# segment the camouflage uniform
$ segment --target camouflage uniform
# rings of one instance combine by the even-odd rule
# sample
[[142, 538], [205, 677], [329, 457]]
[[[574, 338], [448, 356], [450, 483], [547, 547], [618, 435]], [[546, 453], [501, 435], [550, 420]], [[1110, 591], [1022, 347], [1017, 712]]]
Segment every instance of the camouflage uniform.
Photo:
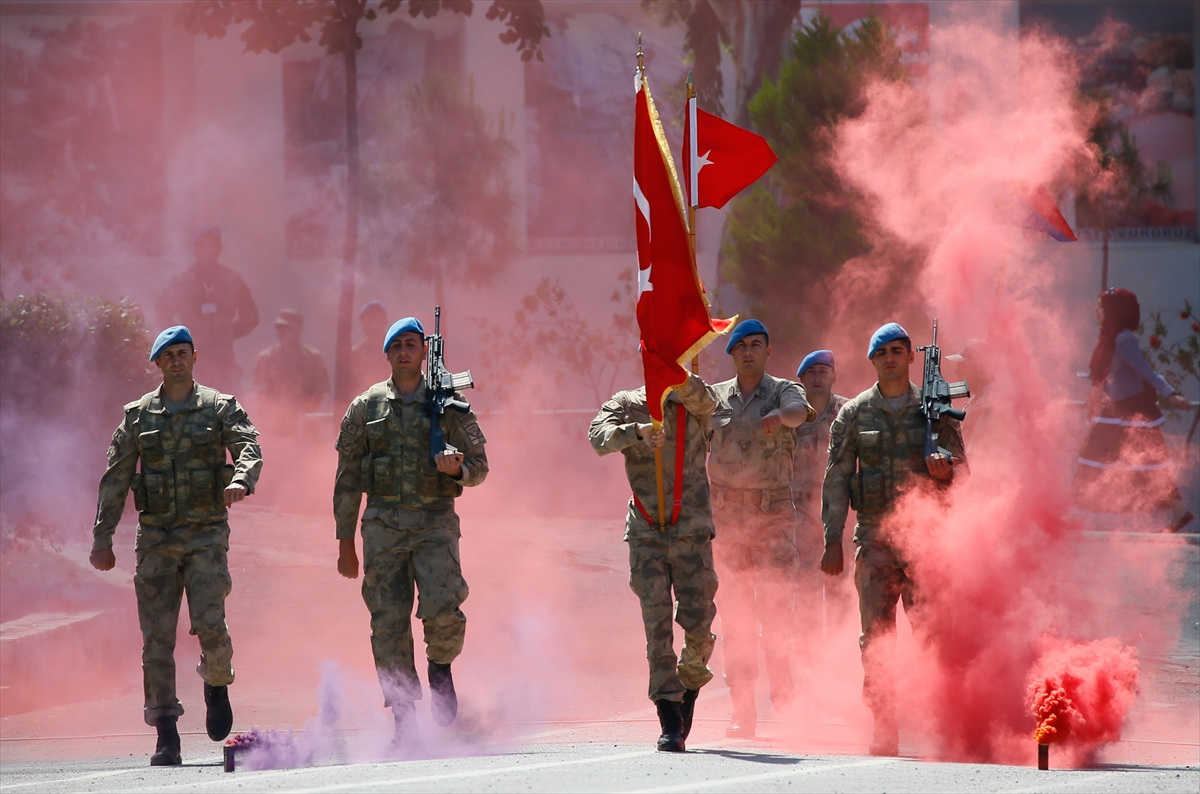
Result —
[[[912, 623], [919, 622], [919, 603], [904, 559], [889, 541], [882, 526], [894, 502], [916, 476], [942, 490], [949, 485], [930, 478], [923, 455], [925, 421], [920, 412], [920, 389], [911, 383], [907, 402], [896, 412], [884, 401], [877, 384], [842, 406], [831, 428], [830, 456], [823, 487], [822, 517], [826, 544], [841, 543], [849, 506], [856, 510], [854, 580], [858, 592], [861, 623], [860, 645], [864, 668], [864, 698], [879, 722], [895, 728], [895, 701], [890, 656], [894, 641], [897, 602], [902, 600]], [[937, 422], [938, 444], [949, 451], [958, 462], [956, 470], [965, 468], [966, 462], [959, 424], [948, 417]]]
[[719, 406], [714, 414], [709, 468], [714, 500], [714, 521], [721, 531], [714, 545], [718, 575], [723, 583], [721, 599], [725, 680], [737, 698], [739, 689], [752, 699], [758, 672], [758, 624], [762, 625], [762, 639], [772, 698], [781, 705], [793, 697], [793, 683], [790, 668], [793, 591], [797, 565], [795, 514], [791, 490], [795, 429], [782, 425], [769, 435], [761, 428], [762, 417], [775, 410], [803, 405], [810, 419], [816, 414], [806, 401], [801, 385], [765, 374], [753, 393], [745, 400], [736, 378], [713, 385]]
[[[174, 651], [181, 598], [186, 590], [192, 633], [198, 637], [202, 655], [196, 671], [212, 686], [224, 686], [233, 682], [232, 647], [225, 621], [224, 602], [232, 587], [227, 561], [229, 529], [223, 493], [226, 486], [236, 482], [252, 493], [263, 465], [256, 430], [235, 398], [196, 383], [187, 406], [172, 416], [163, 405], [161, 388], [125, 406], [125, 418], [115, 432], [108, 453], [108, 465], [100, 484], [92, 551], [112, 549], [112, 537], [124, 509], [128, 492], [132, 489], [139, 514], [136, 541], [135, 591], [143, 639], [144, 719], [151, 726], [158, 717], [183, 715], [184, 710], [176, 695]], [[227, 448], [236, 463], [226, 464]]]
[[[692, 375], [684, 386], [670, 393], [663, 413], [667, 440], [662, 450], [666, 517], [669, 522], [674, 510], [676, 445], [679, 404], [685, 407], [684, 467], [678, 518], [661, 530], [657, 525], [657, 496], [655, 455], [637, 435], [637, 425], [651, 422], [644, 389], [619, 392], [606, 402], [589, 428], [589, 438], [598, 455], [620, 452], [624, 455], [627, 477], [634, 495], [628, 505], [625, 536], [630, 552], [630, 586], [641, 602], [650, 672], [649, 699], [682, 702], [685, 689], [698, 690], [713, 677], [707, 665], [716, 639], [710, 630], [715, 616], [714, 598], [717, 588], [711, 543], [714, 532], [705, 457], [710, 417], [716, 405], [710, 390], [698, 376]], [[672, 618], [684, 629], [684, 644], [678, 659], [674, 653]]]
[[[830, 401], [814, 420], [795, 429], [796, 445], [793, 457], [793, 497], [797, 512], [797, 547], [799, 562], [797, 581], [797, 595], [800, 603], [819, 603], [822, 598], [831, 598], [838, 602], [838, 611], [846, 609], [849, 594], [829, 585], [820, 569], [820, 562], [823, 552], [823, 528], [821, 524], [821, 488], [828, 460], [830, 428], [839, 411], [849, 398], [835, 394], [830, 396]], [[797, 636], [802, 637], [814, 637], [819, 629], [818, 622], [819, 615], [813, 610], [799, 610], [796, 617]]]
[[469, 591], [461, 571], [459, 549], [460, 527], [453, 503], [464, 487], [481, 484], [488, 473], [483, 436], [473, 412], [446, 411], [441, 421], [447, 443], [465, 454], [460, 480], [439, 472], [430, 459], [430, 417], [427, 405], [424, 377], [413, 395], [402, 398], [391, 379], [373, 385], [351, 403], [345, 415], [337, 443], [339, 459], [333, 498], [338, 539], [354, 538], [363, 493], [367, 493], [367, 505], [362, 517], [364, 576], [361, 593], [371, 615], [371, 644], [387, 706], [422, 698], [416, 671], [411, 621], [416, 588], [418, 618], [422, 619], [427, 658], [439, 664], [450, 664], [462, 650], [467, 619], [460, 608]]

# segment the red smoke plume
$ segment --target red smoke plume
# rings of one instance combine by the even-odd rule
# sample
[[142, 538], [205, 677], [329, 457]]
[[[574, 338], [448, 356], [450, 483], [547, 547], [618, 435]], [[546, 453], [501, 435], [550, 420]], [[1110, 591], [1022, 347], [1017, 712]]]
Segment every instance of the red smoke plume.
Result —
[[1038, 722], [1033, 736], [1038, 743], [1068, 743], [1073, 755], [1089, 759], [1102, 744], [1119, 740], [1122, 726], [1136, 695], [1138, 678], [1136, 651], [1112, 640], [1095, 641], [1087, 644], [1062, 642], [1056, 639], [1046, 639], [1047, 648], [1031, 671], [1029, 683], [1030, 710]]

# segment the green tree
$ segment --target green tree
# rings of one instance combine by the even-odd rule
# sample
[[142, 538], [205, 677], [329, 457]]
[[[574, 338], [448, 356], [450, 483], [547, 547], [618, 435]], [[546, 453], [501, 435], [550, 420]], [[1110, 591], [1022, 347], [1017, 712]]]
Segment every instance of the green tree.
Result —
[[1084, 92], [1082, 99], [1083, 112], [1093, 115], [1087, 142], [1087, 164], [1081, 171], [1083, 178], [1077, 189], [1076, 211], [1078, 226], [1100, 229], [1102, 236], [1102, 262], [1101, 291], [1108, 289], [1109, 242], [1112, 228], [1143, 225], [1143, 213], [1147, 200], [1154, 200], [1170, 208], [1173, 204], [1171, 168], [1166, 162], [1160, 161], [1152, 168], [1146, 163], [1127, 124], [1114, 114], [1111, 97], [1106, 91]]
[[[317, 30], [318, 42], [329, 55], [342, 55], [345, 65], [347, 183], [346, 226], [335, 352], [334, 398], [342, 404], [352, 399], [350, 361], [355, 276], [359, 239], [360, 164], [357, 86], [357, 50], [364, 46], [358, 23], [399, 11], [405, 0], [219, 0], [193, 0], [180, 8], [179, 19], [189, 32], [219, 39], [233, 26], [243, 26], [240, 36], [247, 52], [279, 52], [296, 41], [309, 42]], [[544, 21], [544, 11], [539, 0], [493, 0], [485, 16], [503, 22], [507, 28], [498, 36], [506, 45], [515, 43], [524, 61], [543, 57], [537, 45], [550, 32]], [[473, 0], [406, 0], [409, 16], [431, 18], [443, 10], [470, 16], [474, 6]]]
[[[748, 126], [750, 121], [749, 100], [758, 91], [765, 77], [776, 75], [785, 53], [793, 21], [801, 6], [800, 0], [773, 0], [769, 3], [758, 0], [643, 0], [642, 6], [666, 25], [681, 23], [685, 26], [684, 53], [692, 68], [699, 104], [717, 114], [724, 107], [727, 116], [740, 126]], [[724, 106], [724, 82], [721, 67], [722, 53], [728, 53], [733, 65], [735, 84], [731, 104]]]
[[461, 279], [474, 284], [488, 284], [518, 256], [518, 243], [513, 224], [515, 206], [506, 167], [517, 151], [507, 138], [503, 111], [494, 121], [480, 108], [453, 77], [432, 71], [410, 86], [401, 107], [394, 108], [380, 121], [385, 133], [374, 137], [381, 142], [365, 175], [363, 195], [370, 255], [380, 266], [400, 264], [416, 278], [434, 285], [436, 303], [443, 306], [446, 279]]
[[774, 337], [800, 347], [820, 340], [807, 337], [827, 319], [832, 304], [827, 285], [847, 261], [870, 252], [872, 238], [858, 193], [839, 176], [832, 162], [834, 129], [840, 121], [860, 115], [865, 108], [865, 88], [874, 80], [898, 81], [907, 79], [894, 38], [879, 20], [872, 18], [848, 35], [820, 14], [795, 34], [790, 54], [781, 67], [777, 82], [767, 78], [748, 106], [756, 129], [767, 139], [781, 160], [750, 190], [732, 204], [722, 251], [721, 275], [751, 301], [753, 314], [769, 323]]

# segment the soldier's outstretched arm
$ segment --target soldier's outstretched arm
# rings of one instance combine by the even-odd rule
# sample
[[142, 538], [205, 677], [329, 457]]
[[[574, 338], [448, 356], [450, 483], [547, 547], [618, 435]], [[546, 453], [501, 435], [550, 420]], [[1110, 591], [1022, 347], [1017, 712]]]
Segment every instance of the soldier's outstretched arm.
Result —
[[93, 543], [89, 562], [98, 570], [108, 570], [115, 566], [115, 557], [112, 550], [112, 537], [123, 513], [138, 459], [138, 454], [132, 425], [137, 414], [135, 403], [132, 411], [127, 408], [126, 415], [114, 433], [107, 455], [107, 466], [99, 484], [98, 505], [93, 530]]
[[603, 405], [589, 427], [589, 440], [594, 450], [600, 455], [618, 452], [640, 442], [638, 435], [638, 425], [629, 415], [624, 404], [616, 395]]
[[854, 426], [857, 417], [849, 404], [842, 408], [831, 427], [829, 458], [822, 489], [822, 522], [824, 529], [825, 552], [821, 564], [822, 570], [829, 575], [840, 575], [844, 567], [842, 541], [850, 504], [850, 482], [857, 466], [858, 451]]

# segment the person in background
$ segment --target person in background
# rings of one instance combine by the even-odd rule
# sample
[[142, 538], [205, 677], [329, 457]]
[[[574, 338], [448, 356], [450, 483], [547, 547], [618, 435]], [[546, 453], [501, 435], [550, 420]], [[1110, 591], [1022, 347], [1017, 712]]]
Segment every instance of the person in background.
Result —
[[837, 376], [833, 350], [812, 351], [802, 359], [797, 371], [797, 377], [805, 392], [805, 397], [816, 413], [815, 419], [796, 428], [796, 446], [793, 455], [793, 497], [797, 511], [797, 548], [800, 564], [797, 579], [797, 600], [803, 604], [821, 604], [823, 612], [819, 614], [814, 609], [797, 609], [796, 622], [799, 642], [798, 653], [802, 654], [810, 647], [818, 629], [817, 619], [827, 622], [830, 607], [834, 605], [834, 612], [843, 614], [853, 605], [847, 588], [826, 588], [823, 575], [820, 570], [820, 559], [824, 545], [821, 521], [821, 489], [828, 458], [830, 426], [848, 398], [832, 392]]
[[355, 394], [361, 393], [375, 383], [387, 377], [388, 369], [386, 357], [379, 352], [389, 326], [386, 308], [378, 301], [374, 300], [362, 305], [358, 317], [365, 338], [352, 348], [351, 367]]
[[905, 559], [889, 537], [886, 521], [897, 499], [917, 480], [925, 479], [939, 489], [948, 487], [956, 477], [956, 467], [966, 471], [966, 458], [957, 421], [944, 416], [933, 425], [939, 442], [950, 454], [924, 455], [925, 421], [921, 414], [921, 389], [909, 380], [909, 369], [915, 358], [910, 336], [898, 323], [888, 323], [872, 334], [867, 355], [877, 373], [878, 383], [844, 404], [830, 428], [829, 462], [823, 484], [822, 520], [825, 532], [825, 550], [820, 566], [827, 575], [839, 576], [844, 568], [842, 538], [849, 507], [856, 510], [854, 580], [858, 594], [861, 623], [860, 647], [864, 671], [863, 696], [874, 717], [874, 736], [869, 752], [878, 756], [898, 756], [899, 742], [892, 652], [895, 641], [897, 605], [901, 600], [912, 624], [919, 623], [919, 599]]
[[278, 343], [259, 354], [254, 373], [255, 392], [270, 405], [277, 426], [289, 434], [294, 434], [303, 415], [314, 412], [330, 389], [329, 377], [320, 352], [301, 343], [304, 324], [303, 314], [294, 309], [283, 309], [274, 323]]
[[177, 696], [174, 653], [182, 596], [186, 592], [192, 634], [197, 636], [201, 651], [197, 672], [203, 678], [207, 733], [214, 742], [226, 739], [234, 723], [227, 687], [234, 682], [233, 651], [225, 620], [225, 602], [232, 585], [227, 557], [229, 542], [228, 508], [253, 493], [263, 465], [256, 430], [235, 398], [194, 382], [192, 374], [197, 355], [189, 328], [175, 325], [158, 334], [149, 357], [162, 372], [163, 386], [124, 406], [125, 417], [114, 433], [107, 455], [108, 465], [101, 480], [90, 562], [95, 569], [106, 572], [115, 566], [112, 538], [132, 489], [138, 513], [134, 588], [143, 641], [144, 720], [157, 729], [158, 739], [151, 766], [169, 766], [182, 764], [177, 719], [185, 711]]
[[976, 439], [983, 441], [991, 437], [994, 420], [994, 407], [991, 394], [994, 377], [987, 355], [987, 343], [983, 340], [973, 339], [967, 341], [958, 353], [945, 356], [944, 360], [956, 363], [955, 376], [957, 380], [967, 382], [972, 396], [964, 407], [967, 415], [961, 426], [965, 446], [969, 453]]
[[233, 342], [250, 334], [259, 324], [259, 315], [253, 296], [241, 276], [218, 262], [222, 249], [222, 238], [220, 228], [211, 224], [198, 230], [193, 239], [195, 263], [170, 281], [156, 302], [156, 315], [160, 324], [166, 326], [180, 323], [192, 329], [206, 344], [201, 376], [215, 387], [231, 392], [241, 389], [242, 370], [236, 360]]
[[1134, 292], [1117, 288], [1100, 294], [1095, 313], [1101, 330], [1088, 367], [1093, 389], [1089, 408], [1090, 430], [1079, 456], [1074, 482], [1075, 506], [1082, 512], [1116, 514], [1164, 509], [1170, 512], [1169, 530], [1179, 532], [1196, 518], [1184, 505], [1171, 468], [1170, 454], [1160, 428], [1166, 420], [1157, 404], [1160, 395], [1169, 406], [1181, 410], [1189, 409], [1189, 402], [1155, 371], [1140, 350], [1135, 331], [1140, 324], [1140, 305]]

